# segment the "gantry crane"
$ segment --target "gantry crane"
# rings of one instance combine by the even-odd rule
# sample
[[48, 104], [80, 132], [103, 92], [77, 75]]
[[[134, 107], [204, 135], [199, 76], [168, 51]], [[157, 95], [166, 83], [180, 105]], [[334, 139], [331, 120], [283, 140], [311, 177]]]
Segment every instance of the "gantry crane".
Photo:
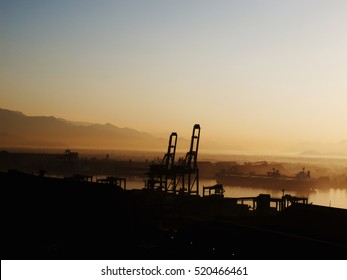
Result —
[[174, 165], [177, 141], [177, 132], [172, 132], [169, 139], [168, 149], [167, 152], [160, 163], [154, 163], [150, 165], [150, 169], [147, 175], [148, 177], [146, 181], [145, 188], [148, 189], [165, 190], [166, 192], [173, 183], [174, 176], [172, 176], [172, 172]]
[[185, 157], [180, 161], [178, 166], [175, 166], [175, 177], [176, 175], [175, 184], [175, 189], [181, 193], [194, 194], [199, 195], [199, 171], [197, 163], [198, 150], [199, 146], [200, 136], [200, 124], [195, 124], [193, 128], [192, 136], [191, 138], [190, 149], [187, 153]]
[[200, 137], [200, 124], [194, 124], [190, 145], [190, 148], [185, 157], [180, 159], [177, 165], [174, 163], [176, 150], [177, 138], [177, 132], [172, 132], [169, 139], [168, 149], [161, 162], [156, 164], [155, 163], [151, 164], [145, 183], [145, 189], [154, 190], [160, 190], [177, 194], [199, 194], [199, 171], [197, 163], [198, 150]]

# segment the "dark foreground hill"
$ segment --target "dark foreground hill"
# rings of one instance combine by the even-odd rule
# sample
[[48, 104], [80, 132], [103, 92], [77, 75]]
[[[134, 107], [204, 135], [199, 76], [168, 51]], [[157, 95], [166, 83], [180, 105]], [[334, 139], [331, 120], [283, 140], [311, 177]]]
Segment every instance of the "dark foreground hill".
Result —
[[346, 259], [347, 245], [347, 210], [300, 204], [293, 205], [282, 212], [270, 215], [264, 214], [250, 213], [245, 205], [234, 204], [232, 200], [220, 197], [203, 197], [170, 195], [159, 191], [127, 190], [112, 185], [41, 177], [13, 171], [0, 173], [2, 222], [1, 259], [175, 259]]

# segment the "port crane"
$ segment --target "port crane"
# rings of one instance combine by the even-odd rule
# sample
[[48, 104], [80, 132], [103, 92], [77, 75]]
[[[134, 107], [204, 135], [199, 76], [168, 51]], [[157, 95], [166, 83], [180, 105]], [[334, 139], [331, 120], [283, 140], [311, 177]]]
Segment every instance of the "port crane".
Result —
[[178, 164], [175, 164], [175, 157], [177, 141], [177, 132], [172, 132], [169, 139], [168, 149], [162, 160], [159, 164], [152, 163], [147, 174], [147, 179], [145, 182], [145, 189], [154, 190], [159, 190], [176, 194], [199, 194], [199, 171], [197, 163], [198, 150], [200, 138], [200, 124], [194, 124], [189, 150], [183, 158], [180, 158]]
[[179, 193], [195, 194], [199, 195], [199, 171], [197, 163], [198, 152], [200, 137], [200, 131], [201, 129], [199, 124], [195, 124], [193, 128], [192, 136], [191, 137], [190, 148], [183, 160], [181, 160], [179, 165], [175, 167], [178, 178], [176, 185], [176, 190], [180, 183]]
[[168, 149], [162, 160], [159, 164], [154, 163], [150, 165], [149, 173], [148, 171], [147, 175], [148, 177], [145, 183], [145, 189], [149, 189], [164, 190], [167, 192], [169, 188], [173, 183], [174, 177], [172, 172], [174, 167], [175, 153], [176, 153], [177, 137], [178, 137], [176, 132], [172, 132], [169, 138]]

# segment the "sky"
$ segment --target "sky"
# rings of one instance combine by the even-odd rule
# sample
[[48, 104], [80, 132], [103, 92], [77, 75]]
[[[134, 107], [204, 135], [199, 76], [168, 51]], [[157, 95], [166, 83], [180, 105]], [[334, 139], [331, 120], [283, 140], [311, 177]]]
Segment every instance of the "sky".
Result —
[[25, 1], [0, 1], [0, 107], [23, 112], [27, 115], [51, 115], [69, 120], [113, 124], [120, 127], [128, 127], [156, 135], [166, 135], [175, 130], [181, 137], [190, 137], [193, 125], [198, 122], [201, 126], [202, 143], [213, 143], [232, 150], [244, 149], [277, 151], [298, 142], [338, 142], [347, 139], [347, 1], [327, 0], [256, 1], [186, 0], [125, 0]]

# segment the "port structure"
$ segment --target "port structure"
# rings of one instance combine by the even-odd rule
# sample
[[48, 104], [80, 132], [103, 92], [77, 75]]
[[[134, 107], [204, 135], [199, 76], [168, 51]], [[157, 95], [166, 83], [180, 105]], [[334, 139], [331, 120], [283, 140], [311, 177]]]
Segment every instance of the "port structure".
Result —
[[199, 124], [195, 124], [193, 128], [192, 136], [191, 137], [190, 148], [185, 157], [179, 160], [179, 164], [174, 167], [176, 177], [175, 182], [175, 189], [181, 194], [194, 194], [199, 195], [199, 171], [197, 162], [198, 152], [200, 137], [200, 129], [201, 129]]
[[169, 140], [168, 150], [159, 164], [151, 164], [147, 175], [147, 179], [145, 182], [145, 189], [154, 190], [158, 190], [176, 194], [194, 194], [199, 195], [199, 171], [197, 163], [198, 150], [200, 138], [200, 124], [194, 124], [189, 150], [184, 157], [180, 158], [177, 164], [174, 163], [177, 143], [177, 133], [171, 133]]
[[174, 164], [175, 156], [176, 152], [177, 138], [178, 137], [176, 132], [172, 132], [169, 138], [168, 150], [167, 151], [160, 163], [154, 163], [150, 165], [149, 170], [147, 174], [147, 179], [145, 182], [145, 189], [154, 190], [162, 190], [166, 192], [170, 191], [170, 189], [174, 190], [175, 183]]

